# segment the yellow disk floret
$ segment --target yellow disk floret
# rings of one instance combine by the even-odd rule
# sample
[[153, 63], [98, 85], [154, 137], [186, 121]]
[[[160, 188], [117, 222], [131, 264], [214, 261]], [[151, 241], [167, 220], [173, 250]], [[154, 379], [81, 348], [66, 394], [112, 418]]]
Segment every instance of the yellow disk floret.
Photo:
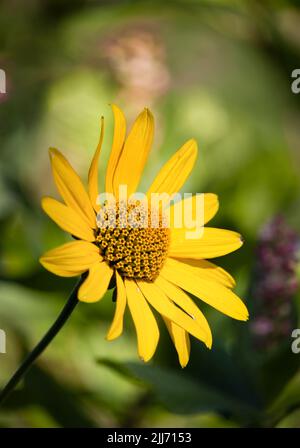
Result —
[[129, 205], [121, 201], [113, 203], [105, 203], [98, 214], [97, 218], [98, 230], [96, 239], [104, 259], [124, 277], [140, 279], [148, 281], [154, 281], [158, 275], [163, 265], [166, 258], [169, 244], [169, 230], [165, 225], [161, 213], [149, 210], [141, 201], [135, 201]]

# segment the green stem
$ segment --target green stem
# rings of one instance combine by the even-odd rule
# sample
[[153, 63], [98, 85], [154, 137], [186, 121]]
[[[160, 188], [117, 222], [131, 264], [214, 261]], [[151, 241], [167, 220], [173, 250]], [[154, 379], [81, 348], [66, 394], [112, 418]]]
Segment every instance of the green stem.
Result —
[[0, 406], [8, 396], [27, 372], [35, 361], [47, 347], [55, 337], [61, 329], [68, 319], [72, 313], [78, 302], [77, 293], [80, 286], [82, 282], [82, 277], [78, 282], [71, 293], [67, 302], [56, 320], [45, 335], [32, 351], [31, 351], [0, 393]]

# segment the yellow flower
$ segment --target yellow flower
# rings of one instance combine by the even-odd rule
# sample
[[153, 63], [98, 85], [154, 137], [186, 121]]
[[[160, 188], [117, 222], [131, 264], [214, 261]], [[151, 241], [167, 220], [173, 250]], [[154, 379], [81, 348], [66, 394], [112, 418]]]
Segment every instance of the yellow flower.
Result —
[[[106, 174], [105, 191], [116, 196], [117, 218], [114, 226], [109, 225], [113, 205], [108, 201], [97, 205], [98, 191], [98, 161], [103, 138], [103, 119], [100, 140], [90, 167], [87, 193], [80, 178], [60, 152], [50, 148], [50, 157], [55, 183], [64, 203], [49, 197], [42, 198], [42, 208], [60, 227], [71, 234], [76, 239], [48, 252], [40, 259], [43, 266], [56, 275], [67, 277], [88, 273], [78, 292], [78, 300], [85, 302], [95, 302], [101, 299], [111, 284], [116, 286], [115, 293], [116, 301], [114, 318], [107, 335], [109, 341], [120, 336], [123, 330], [123, 317], [127, 304], [136, 329], [139, 355], [144, 361], [149, 361], [155, 353], [159, 338], [159, 328], [152, 310], [156, 310], [163, 318], [178, 353], [180, 363], [183, 368], [188, 363], [190, 351], [189, 334], [204, 342], [209, 349], [212, 344], [212, 334], [207, 320], [188, 294], [192, 294], [221, 312], [238, 320], [248, 320], [247, 307], [231, 289], [236, 285], [234, 280], [225, 270], [204, 259], [222, 256], [237, 249], [243, 244], [240, 235], [234, 231], [204, 227], [202, 236], [196, 239], [188, 239], [186, 226], [176, 227], [173, 218], [186, 201], [195, 199], [183, 199], [170, 206], [171, 223], [169, 228], [163, 225], [163, 213], [160, 207], [157, 211], [158, 225], [146, 227], [124, 226], [121, 219], [129, 217], [131, 211], [139, 207], [141, 217], [149, 216], [138, 200], [130, 206], [123, 203], [119, 196], [119, 185], [127, 185], [129, 195], [136, 191], [152, 144], [154, 129], [153, 115], [146, 109], [138, 116], [126, 139], [126, 124], [124, 115], [118, 107], [113, 104], [114, 122], [114, 133], [111, 153]], [[153, 193], [165, 193], [172, 195], [179, 191], [192, 171], [197, 155], [197, 143], [189, 139], [161, 169], [147, 192], [147, 198]], [[218, 197], [208, 192], [204, 196], [204, 224], [214, 217], [218, 209]], [[98, 225], [101, 220], [106, 222], [106, 226]]]

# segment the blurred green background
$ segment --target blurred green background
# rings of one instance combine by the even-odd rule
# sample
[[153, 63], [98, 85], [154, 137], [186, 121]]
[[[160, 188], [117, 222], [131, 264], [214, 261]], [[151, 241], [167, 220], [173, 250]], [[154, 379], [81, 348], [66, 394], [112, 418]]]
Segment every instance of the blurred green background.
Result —
[[[69, 239], [40, 209], [40, 198], [44, 195], [56, 195], [49, 164], [48, 146], [60, 148], [84, 179], [97, 142], [100, 116], [104, 114], [106, 122], [104, 147], [99, 177], [103, 180], [112, 138], [112, 116], [109, 103], [114, 102], [122, 107], [130, 122], [144, 106], [150, 107], [156, 117], [156, 138], [143, 181], [145, 189], [161, 165], [190, 137], [196, 138], [201, 149], [197, 165], [184, 190], [190, 192], [210, 191], [219, 194], [221, 206], [213, 225], [240, 231], [246, 239], [242, 249], [217, 261], [237, 278], [237, 291], [247, 302], [251, 315], [249, 323], [233, 321], [197, 301], [207, 316], [213, 330], [214, 342], [211, 352], [194, 340], [192, 344], [191, 361], [185, 370], [180, 369], [175, 350], [163, 328], [157, 354], [150, 364], [144, 365], [137, 357], [135, 331], [128, 315], [123, 336], [113, 342], [104, 341], [114, 310], [110, 292], [100, 304], [79, 304], [71, 319], [0, 411], [0, 427], [139, 427], [238, 427], [261, 426], [300, 427], [300, 356], [291, 351], [291, 328], [299, 328], [300, 300], [298, 291], [297, 236], [300, 231], [299, 165], [300, 161], [300, 97], [291, 92], [291, 71], [300, 66], [300, 9], [298, 1], [145, 1], [47, 0], [6, 1], [0, 4], [0, 67], [6, 71], [7, 93], [0, 96], [0, 326], [7, 334], [7, 354], [0, 354], [0, 388], [4, 384], [29, 350], [34, 346], [55, 319], [73, 286], [74, 280], [56, 277], [39, 266], [38, 257], [45, 251]], [[270, 301], [262, 291], [270, 282], [277, 283]], [[284, 222], [271, 230], [265, 225], [280, 214]], [[264, 251], [277, 253], [273, 264], [263, 258]], [[278, 319], [285, 324], [278, 333]], [[287, 238], [287, 245], [278, 247]]]

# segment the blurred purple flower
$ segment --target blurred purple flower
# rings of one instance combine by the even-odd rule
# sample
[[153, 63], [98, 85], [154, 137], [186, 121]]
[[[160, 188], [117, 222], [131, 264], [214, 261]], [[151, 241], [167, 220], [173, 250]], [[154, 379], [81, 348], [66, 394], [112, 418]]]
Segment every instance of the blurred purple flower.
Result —
[[299, 287], [299, 280], [297, 276], [297, 265], [299, 261], [299, 237], [295, 231], [291, 229], [285, 220], [282, 216], [277, 216], [264, 226], [259, 236], [257, 247], [255, 272], [253, 290], [254, 312], [251, 328], [256, 347], [262, 349], [268, 349], [278, 345], [287, 337], [289, 336], [293, 327], [293, 298]]

